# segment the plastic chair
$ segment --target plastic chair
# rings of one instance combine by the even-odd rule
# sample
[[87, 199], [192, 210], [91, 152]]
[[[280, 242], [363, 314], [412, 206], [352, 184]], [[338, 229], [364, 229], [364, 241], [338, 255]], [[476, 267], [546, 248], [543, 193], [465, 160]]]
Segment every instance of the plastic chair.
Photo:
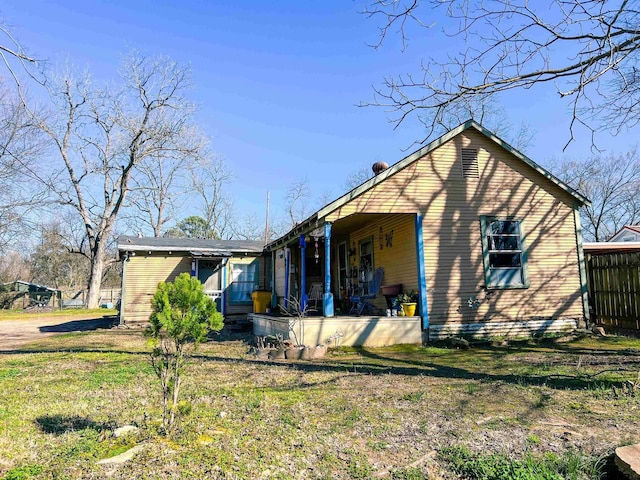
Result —
[[384, 272], [384, 268], [380, 267], [375, 270], [373, 281], [369, 282], [367, 294], [349, 297], [352, 304], [352, 306], [349, 313], [356, 313], [361, 316], [365, 309], [373, 311], [376, 307], [369, 301], [376, 298], [381, 286]]

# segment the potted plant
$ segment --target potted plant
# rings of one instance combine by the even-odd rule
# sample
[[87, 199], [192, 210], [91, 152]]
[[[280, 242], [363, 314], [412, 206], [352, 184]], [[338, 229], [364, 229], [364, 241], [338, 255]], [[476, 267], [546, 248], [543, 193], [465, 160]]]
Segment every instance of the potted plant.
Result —
[[405, 316], [414, 316], [417, 305], [418, 298], [418, 294], [416, 290], [412, 290], [409, 292], [404, 292], [396, 297], [395, 304], [400, 306]]

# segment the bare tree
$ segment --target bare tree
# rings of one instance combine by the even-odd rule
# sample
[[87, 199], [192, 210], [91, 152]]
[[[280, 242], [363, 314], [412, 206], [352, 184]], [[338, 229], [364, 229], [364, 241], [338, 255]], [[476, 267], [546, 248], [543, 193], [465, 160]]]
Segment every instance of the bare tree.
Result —
[[568, 144], [573, 140], [575, 127], [582, 124], [593, 133], [599, 128], [607, 128], [618, 134], [623, 127], [636, 125], [640, 120], [640, 76], [636, 68], [640, 43], [640, 11], [636, 2], [625, 0], [552, 0], [548, 2], [533, 2], [526, 0], [498, 0], [478, 2], [447, 0], [375, 0], [363, 11], [368, 17], [380, 20], [380, 31], [376, 48], [380, 47], [390, 34], [399, 34], [405, 49], [410, 35], [422, 27], [434, 27], [437, 22], [444, 22], [444, 33], [453, 47], [458, 49], [457, 38], [467, 46], [460, 52], [442, 52], [442, 56], [422, 60], [419, 73], [386, 78], [382, 87], [376, 90], [374, 104], [390, 108], [395, 114], [392, 120], [397, 128], [409, 116], [416, 116], [427, 125], [427, 137], [432, 134], [448, 111], [469, 99], [484, 98], [513, 89], [528, 89], [539, 84], [552, 84], [561, 98], [566, 99], [572, 111]]
[[286, 193], [285, 198], [286, 213], [288, 218], [289, 228], [292, 228], [307, 217], [309, 216], [312, 211], [311, 206], [311, 189], [308, 178], [306, 178], [292, 182]]
[[222, 157], [211, 155], [205, 155], [192, 166], [193, 189], [197, 197], [202, 218], [206, 221], [208, 228], [216, 238], [227, 239], [233, 235], [232, 226], [232, 201], [227, 193], [228, 183], [233, 178], [233, 174]]
[[25, 281], [30, 278], [31, 271], [29, 262], [21, 253], [15, 250], [4, 250], [0, 259], [0, 284], [20, 280]]
[[33, 68], [38, 62], [35, 57], [29, 55], [4, 22], [0, 18], [0, 58], [3, 65], [13, 79], [18, 88], [18, 92], [24, 103], [27, 103], [23, 97], [22, 84], [19, 73], [16, 68], [25, 72], [30, 77], [42, 85], [45, 79], [37, 78]]
[[88, 76], [78, 78], [68, 73], [48, 86], [56, 109], [48, 117], [40, 119], [38, 125], [52, 141], [54, 153], [59, 159], [59, 165], [46, 175], [35, 169], [31, 169], [31, 175], [47, 185], [59, 204], [71, 207], [81, 218], [84, 226], [86, 246], [81, 250], [89, 257], [90, 265], [88, 305], [91, 309], [98, 305], [100, 288], [104, 271], [109, 262], [108, 246], [114, 227], [131, 187], [131, 178], [136, 168], [144, 159], [156, 157], [198, 157], [200, 144], [193, 139], [190, 124], [195, 107], [183, 96], [190, 83], [190, 71], [165, 58], [151, 58], [134, 52], [125, 57], [121, 71], [122, 87], [117, 90], [93, 87]]
[[475, 119], [479, 123], [523, 153], [530, 147], [533, 142], [534, 133], [529, 125], [525, 122], [521, 122], [519, 126], [515, 127], [509, 119], [504, 107], [497, 99], [497, 94], [491, 95], [481, 95], [461, 98], [444, 111], [442, 116], [436, 119], [436, 123], [440, 128], [438, 133], [444, 133], [453, 129], [471, 118]]
[[[260, 217], [254, 212], [247, 212], [243, 213], [236, 213], [234, 216], [234, 221], [232, 225], [233, 235], [233, 239], [250, 240], [265, 240], [265, 219]], [[275, 227], [271, 219], [270, 220], [269, 237], [267, 241], [277, 237], [279, 231], [274, 231]]]
[[[187, 188], [185, 174], [187, 157], [169, 157], [153, 156], [142, 160], [136, 167], [136, 172], [131, 179], [131, 190], [128, 201], [130, 206], [129, 219], [134, 228], [142, 230], [150, 229], [154, 237], [162, 236], [167, 224], [175, 220], [180, 198], [186, 194]], [[194, 132], [192, 139], [197, 142], [199, 136], [204, 141], [204, 137]]]
[[86, 257], [77, 253], [77, 248], [73, 242], [73, 235], [66, 230], [66, 226], [59, 217], [40, 225], [40, 240], [31, 253], [30, 260], [32, 274], [31, 278], [33, 282], [57, 288], [77, 288], [86, 284], [89, 273], [89, 263]]
[[350, 190], [360, 185], [373, 177], [373, 172], [371, 166], [364, 166], [360, 168], [355, 170], [354, 170], [348, 174], [343, 185], [345, 190]]
[[584, 235], [586, 240], [597, 241], [606, 241], [618, 231], [623, 225], [632, 225], [640, 223], [640, 199], [638, 195], [640, 188], [640, 156], [635, 148], [625, 154], [621, 155], [598, 156], [582, 160], [569, 160], [557, 163], [552, 167], [558, 176], [574, 187], [591, 200], [592, 205], [583, 207], [581, 211]]
[[42, 205], [47, 193], [35, 187], [22, 168], [24, 164], [34, 164], [43, 148], [42, 138], [33, 126], [23, 101], [15, 94], [5, 87], [4, 83], [0, 80], [0, 249], [6, 248], [10, 244], [15, 243], [16, 239], [26, 237], [33, 226], [29, 222], [29, 212]]

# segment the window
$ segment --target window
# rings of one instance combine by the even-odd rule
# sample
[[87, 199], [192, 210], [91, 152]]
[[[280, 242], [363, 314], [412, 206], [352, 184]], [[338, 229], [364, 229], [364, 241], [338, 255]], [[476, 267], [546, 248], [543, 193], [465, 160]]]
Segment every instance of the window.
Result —
[[231, 273], [232, 277], [229, 289], [229, 301], [233, 304], [252, 304], [252, 293], [258, 286], [258, 261], [254, 260], [250, 263], [233, 263], [231, 266]]
[[349, 263], [348, 251], [346, 242], [341, 242], [338, 246], [338, 252], [337, 256], [338, 262], [338, 285], [342, 291], [347, 292], [348, 288], [348, 282], [347, 278], [349, 277], [348, 273]]
[[373, 280], [373, 273], [374, 269], [373, 260], [373, 238], [371, 237], [359, 242], [359, 280], [362, 284]]
[[486, 287], [490, 289], [523, 288], [528, 288], [527, 261], [526, 251], [523, 240], [522, 229], [522, 221], [513, 219], [503, 219], [481, 216], [481, 224], [483, 255]]

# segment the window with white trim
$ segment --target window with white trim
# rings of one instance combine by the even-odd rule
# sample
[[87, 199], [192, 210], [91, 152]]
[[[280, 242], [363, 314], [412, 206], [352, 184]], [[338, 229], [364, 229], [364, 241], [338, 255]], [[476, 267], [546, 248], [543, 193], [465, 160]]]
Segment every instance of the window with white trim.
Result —
[[481, 226], [484, 268], [486, 287], [491, 289], [528, 288], [529, 284], [527, 272], [527, 256], [522, 234], [522, 221], [511, 218], [501, 218], [485, 216], [480, 216]]

